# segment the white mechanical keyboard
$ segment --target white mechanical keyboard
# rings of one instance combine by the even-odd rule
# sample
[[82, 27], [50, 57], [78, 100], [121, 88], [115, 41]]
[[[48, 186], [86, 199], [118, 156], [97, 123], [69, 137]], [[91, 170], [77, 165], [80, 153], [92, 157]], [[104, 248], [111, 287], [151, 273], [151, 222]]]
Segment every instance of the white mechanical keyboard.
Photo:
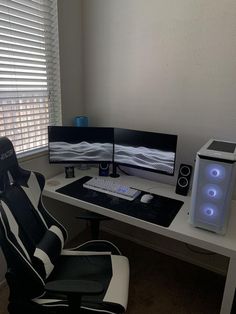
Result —
[[121, 198], [131, 201], [135, 199], [141, 192], [141, 191], [135, 189], [128, 186], [127, 186], [120, 184], [109, 178], [97, 177], [93, 177], [85, 183], [84, 182], [83, 187], [93, 190], [112, 195]]

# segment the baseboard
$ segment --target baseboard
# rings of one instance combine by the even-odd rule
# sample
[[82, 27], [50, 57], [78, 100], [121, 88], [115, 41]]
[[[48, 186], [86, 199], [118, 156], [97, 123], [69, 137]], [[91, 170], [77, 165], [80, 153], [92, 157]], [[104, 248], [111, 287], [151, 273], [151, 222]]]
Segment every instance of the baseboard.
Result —
[[140, 239], [126, 233], [120, 232], [116, 230], [110, 228], [106, 226], [102, 226], [102, 230], [106, 232], [133, 242], [143, 246], [154, 250], [169, 256], [182, 260], [211, 271], [221, 275], [225, 276], [227, 272], [226, 267], [225, 268], [223, 264], [222, 268], [215, 265], [212, 265], [212, 263], [206, 263], [203, 261], [196, 259], [196, 257], [191, 257], [189, 253], [189, 255], [185, 254], [180, 250], [177, 252], [172, 250], [171, 247], [165, 246], [167, 247], [159, 246], [157, 243], [153, 244], [150, 242], [143, 240]]

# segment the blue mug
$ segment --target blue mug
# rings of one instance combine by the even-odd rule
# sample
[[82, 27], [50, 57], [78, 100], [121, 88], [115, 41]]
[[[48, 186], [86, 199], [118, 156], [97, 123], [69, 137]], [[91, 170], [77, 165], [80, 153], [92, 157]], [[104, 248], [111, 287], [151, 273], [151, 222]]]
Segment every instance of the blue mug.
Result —
[[74, 125], [80, 127], [88, 127], [88, 117], [86, 116], [76, 116], [74, 119]]

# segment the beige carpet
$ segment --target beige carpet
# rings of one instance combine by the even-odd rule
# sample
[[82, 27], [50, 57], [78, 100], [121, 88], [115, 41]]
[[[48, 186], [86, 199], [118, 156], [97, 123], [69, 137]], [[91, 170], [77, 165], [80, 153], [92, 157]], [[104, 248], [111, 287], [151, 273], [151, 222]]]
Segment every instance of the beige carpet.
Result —
[[[225, 278], [214, 273], [157, 252], [125, 240], [110, 235], [102, 232], [101, 237], [104, 239], [110, 240], [120, 248], [123, 254], [129, 257], [131, 274], [130, 281], [130, 293], [127, 314], [218, 314], [220, 310], [220, 306], [223, 293], [224, 282]], [[7, 314], [6, 307], [8, 292], [6, 288], [0, 290], [0, 314]], [[86, 240], [86, 236], [82, 235], [79, 240]], [[78, 242], [77, 240], [73, 245]]]
[[8, 313], [7, 308], [7, 303], [9, 291], [8, 292], [8, 288], [5, 284], [4, 287], [1, 287], [0, 292], [0, 314], [4, 314]]

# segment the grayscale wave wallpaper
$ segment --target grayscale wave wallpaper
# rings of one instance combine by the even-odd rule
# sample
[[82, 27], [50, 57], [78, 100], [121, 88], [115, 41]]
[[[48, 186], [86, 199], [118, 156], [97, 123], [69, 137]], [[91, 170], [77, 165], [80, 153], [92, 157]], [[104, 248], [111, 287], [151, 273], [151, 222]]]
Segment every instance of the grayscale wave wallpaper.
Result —
[[153, 149], [145, 147], [136, 147], [119, 145], [115, 144], [115, 162], [125, 164], [129, 164], [140, 167], [144, 167], [161, 171], [164, 171], [169, 173], [173, 173], [174, 169], [175, 157], [175, 152], [170, 152]]
[[80, 161], [84, 162], [95, 161], [112, 161], [113, 147], [113, 143], [90, 143], [83, 141], [79, 143], [57, 142], [50, 142], [49, 145], [50, 157], [50, 161], [55, 162], [66, 162], [64, 161], [72, 162], [76, 162]]

